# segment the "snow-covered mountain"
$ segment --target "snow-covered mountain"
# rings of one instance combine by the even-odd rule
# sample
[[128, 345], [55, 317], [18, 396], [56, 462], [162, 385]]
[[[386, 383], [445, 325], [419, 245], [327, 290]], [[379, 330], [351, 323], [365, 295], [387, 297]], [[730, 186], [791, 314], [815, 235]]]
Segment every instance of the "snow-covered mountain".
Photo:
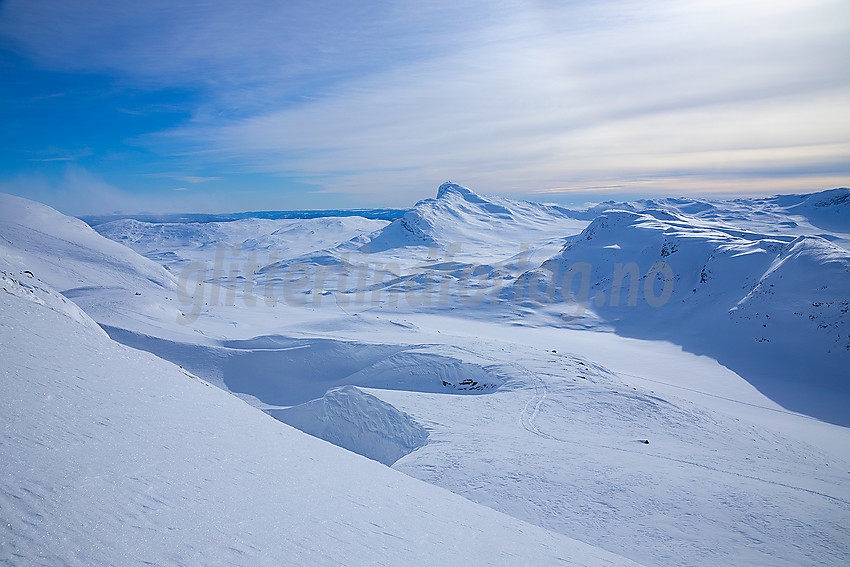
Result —
[[228, 222], [186, 223], [152, 223], [129, 219], [117, 220], [95, 226], [100, 234], [114, 241], [122, 243], [142, 255], [155, 260], [167, 266], [176, 274], [185, 263], [208, 259], [210, 249], [214, 249], [219, 245], [238, 246], [240, 254], [265, 253], [272, 251], [282, 256], [291, 257], [321, 251], [347, 241], [373, 233], [388, 225], [388, 221], [367, 219], [362, 217], [350, 216], [346, 217], [326, 217], [311, 219], [242, 219]]
[[[448, 183], [409, 216], [427, 237], [419, 241], [398, 224], [360, 219], [245, 219], [204, 225], [121, 222], [100, 229], [146, 255], [146, 259], [41, 205], [4, 197], [0, 239], [4, 289], [0, 325], [6, 382], [0, 442], [15, 458], [0, 465], [0, 513], [10, 537], [0, 537], [0, 551], [16, 565], [42, 533], [58, 534], [44, 547], [48, 563], [126, 562], [147, 538], [152, 563], [265, 563], [291, 557], [299, 563], [467, 563], [551, 564], [564, 557], [580, 564], [620, 564], [627, 558], [646, 565], [845, 564], [850, 557], [850, 430], [826, 414], [842, 405], [842, 342], [846, 337], [846, 256], [839, 233], [817, 228], [773, 203], [707, 201], [719, 216], [688, 200], [600, 210], [590, 219], [575, 211], [484, 196]], [[550, 274], [589, 264], [585, 312], [577, 317], [576, 302], [549, 300], [550, 290], [582, 292], [581, 269], [569, 283]], [[793, 197], [785, 208], [817, 200]], [[666, 264], [674, 284], [665, 298], [666, 274]], [[37, 210], [40, 220], [26, 221], [26, 209]], [[331, 442], [303, 435], [281, 421]], [[755, 214], [772, 206], [774, 218]]]
[[558, 207], [492, 196], [483, 197], [463, 186], [447, 181], [439, 187], [436, 198], [421, 200], [400, 219], [396, 219], [366, 244], [363, 249], [374, 253], [409, 246], [436, 246], [443, 249], [455, 243], [474, 248], [483, 245], [497, 247], [507, 245], [513, 246], [540, 240], [542, 236], [556, 236], [558, 229], [562, 234], [584, 225], [571, 217], [568, 210]]
[[582, 233], [570, 239], [561, 252], [519, 279], [507, 295], [559, 306], [560, 301], [571, 300], [574, 313], [587, 309], [620, 332], [629, 336], [670, 340], [700, 354], [707, 354], [739, 372], [763, 392], [786, 407], [845, 425], [850, 425], [846, 408], [850, 401], [850, 262], [850, 252], [820, 237], [771, 235], [748, 232], [658, 209], [641, 212], [609, 211], [596, 218]]
[[850, 250], [850, 188], [839, 188], [811, 194], [793, 195], [779, 195], [771, 197], [716, 200], [680, 198], [646, 199], [623, 203], [605, 202], [581, 211], [570, 212], [577, 218], [591, 220], [608, 211], [619, 210], [634, 212], [644, 212], [652, 210], [661, 210], [753, 232], [799, 236], [804, 235], [817, 235], [828, 239]]
[[850, 188], [841, 188], [808, 195], [793, 196], [796, 198], [784, 198], [778, 197], [774, 199], [777, 205], [784, 208], [787, 213], [804, 217], [811, 224], [829, 231], [844, 233], [850, 233]]

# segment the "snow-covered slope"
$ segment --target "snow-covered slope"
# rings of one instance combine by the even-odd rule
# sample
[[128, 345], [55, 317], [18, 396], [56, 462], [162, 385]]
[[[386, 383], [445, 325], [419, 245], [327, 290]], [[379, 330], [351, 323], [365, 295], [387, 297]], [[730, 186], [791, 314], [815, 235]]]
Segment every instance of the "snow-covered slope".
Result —
[[10, 195], [0, 194], [0, 245], [10, 258], [23, 259], [26, 267], [34, 276], [73, 300], [98, 322], [123, 321], [130, 319], [159, 328], [167, 321], [175, 321], [179, 312], [173, 300], [176, 283], [174, 277], [161, 266], [140, 256], [126, 247], [102, 237], [79, 219], [66, 216], [47, 206]]
[[[442, 565], [452, 564], [505, 565], [630, 565], [629, 561], [488, 509], [292, 429], [169, 363], [110, 341], [99, 329], [50, 306], [65, 304], [54, 290], [42, 285], [31, 291], [0, 292], [0, 335], [3, 395], [0, 408], [0, 562], [10, 565], [256, 565], [305, 564]], [[6, 272], [3, 287], [31, 285]]]
[[[553, 310], [580, 314], [584, 307], [601, 320], [628, 336], [668, 339], [694, 352], [708, 354], [735, 370], [784, 407], [850, 426], [846, 408], [850, 401], [850, 313], [850, 253], [822, 238], [756, 234], [660, 210], [642, 212], [610, 211], [599, 216], [579, 235], [571, 239], [561, 252], [519, 280], [510, 293], [549, 304]], [[564, 298], [573, 302], [559, 305]]]
[[285, 336], [262, 336], [247, 340], [224, 341], [217, 344], [202, 344], [164, 339], [113, 327], [105, 326], [112, 338], [130, 346], [151, 352], [165, 359], [179, 364], [217, 386], [236, 394], [264, 409], [302, 404], [321, 397], [329, 389], [347, 385], [376, 388], [443, 393], [477, 394], [495, 390], [503, 381], [496, 368], [486, 368], [480, 364], [464, 360], [470, 354], [449, 346], [384, 344], [323, 338], [295, 339]]
[[116, 288], [133, 291], [151, 288], [172, 289], [174, 284], [172, 276], [160, 266], [139, 256], [123, 246], [102, 237], [82, 221], [61, 214], [47, 206], [10, 195], [0, 194], [0, 233], [3, 237], [2, 243], [20, 255], [27, 255], [29, 269], [40, 274], [52, 287], [63, 292], [70, 290], [89, 287]]
[[789, 198], [774, 197], [777, 206], [782, 206], [789, 214], [802, 216], [814, 226], [828, 230], [844, 233], [850, 233], [850, 188], [841, 188], [808, 195], [797, 196], [801, 202], [794, 204], [788, 204]]

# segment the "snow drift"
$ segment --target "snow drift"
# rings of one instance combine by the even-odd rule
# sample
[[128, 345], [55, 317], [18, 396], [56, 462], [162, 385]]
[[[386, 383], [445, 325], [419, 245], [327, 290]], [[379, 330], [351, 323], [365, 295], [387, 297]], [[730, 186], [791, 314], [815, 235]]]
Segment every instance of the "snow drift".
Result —
[[411, 417], [372, 395], [352, 386], [342, 386], [328, 390], [322, 398], [289, 408], [266, 411], [273, 417], [304, 432], [389, 466], [402, 457], [425, 445], [428, 437], [427, 431]]
[[205, 345], [167, 340], [113, 327], [105, 326], [111, 337], [124, 344], [148, 351], [182, 366], [213, 384], [232, 393], [240, 394], [260, 407], [297, 405], [321, 397], [328, 389], [348, 385], [375, 388], [441, 393], [478, 394], [494, 390], [505, 381], [498, 373], [479, 364], [463, 361], [464, 354], [449, 347], [436, 350], [425, 345], [406, 346], [325, 339], [297, 339], [278, 335], [257, 337], [250, 339], [225, 341], [219, 345]]

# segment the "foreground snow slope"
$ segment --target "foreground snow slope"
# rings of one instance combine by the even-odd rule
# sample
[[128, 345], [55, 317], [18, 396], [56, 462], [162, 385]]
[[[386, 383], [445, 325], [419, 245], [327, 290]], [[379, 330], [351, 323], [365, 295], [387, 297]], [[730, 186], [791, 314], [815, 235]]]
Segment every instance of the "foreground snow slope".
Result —
[[342, 565], [446, 565], [451, 564], [556, 565], [630, 565], [629, 561], [496, 512], [289, 428], [228, 394], [151, 355], [111, 342], [89, 319], [80, 320], [48, 286], [27, 284], [31, 276], [5, 262], [0, 300], [0, 334], [3, 394], [0, 406], [0, 562], [11, 565]]

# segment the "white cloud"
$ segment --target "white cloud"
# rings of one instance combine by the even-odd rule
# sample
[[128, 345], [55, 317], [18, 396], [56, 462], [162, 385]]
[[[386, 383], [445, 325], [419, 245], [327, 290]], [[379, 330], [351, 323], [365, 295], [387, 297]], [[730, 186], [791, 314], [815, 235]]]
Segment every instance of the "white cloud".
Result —
[[440, 35], [440, 43], [430, 43], [435, 28], [447, 33], [481, 17], [473, 11], [486, 3], [438, 0], [425, 3], [409, 1], [355, 3], [342, 0], [293, 0], [285, 2], [274, 0], [213, 0], [180, 2], [153, 0], [138, 2], [130, 0], [8, 0], [0, 6], [0, 35], [43, 66], [63, 71], [107, 72], [129, 82], [153, 88], [181, 86], [205, 89], [212, 99], [212, 108], [203, 109], [217, 115], [225, 105], [236, 111], [295, 101], [311, 89], [322, 89], [334, 82], [428, 54], [452, 44], [451, 36]]
[[208, 176], [188, 175], [184, 173], [170, 172], [162, 172], [158, 173], [154, 173], [146, 174], [148, 177], [172, 179], [176, 181], [192, 184], [204, 183], [216, 181], [222, 181], [223, 177], [213, 176]]
[[[418, 191], [445, 178], [460, 179], [493, 192], [614, 182], [631, 188], [666, 190], [683, 176], [701, 178], [707, 191], [728, 190], [730, 176], [748, 177], [747, 186], [755, 187], [752, 176], [761, 172], [763, 190], [773, 191], [774, 179], [783, 175], [803, 185], [815, 180], [839, 183], [848, 176], [850, 115], [846, 110], [850, 86], [845, 65], [838, 53], [850, 52], [845, 23], [826, 19], [830, 12], [847, 12], [834, 2], [780, 3], [679, 3], [600, 26], [558, 35], [556, 26], [539, 13], [519, 15], [504, 26], [479, 32], [475, 43], [457, 52], [349, 82], [321, 99], [227, 123], [198, 121], [157, 141], [173, 147], [191, 146], [255, 171], [284, 173], [303, 177], [342, 190], [385, 198], [402, 190]], [[836, 52], [841, 43], [849, 50]]]

